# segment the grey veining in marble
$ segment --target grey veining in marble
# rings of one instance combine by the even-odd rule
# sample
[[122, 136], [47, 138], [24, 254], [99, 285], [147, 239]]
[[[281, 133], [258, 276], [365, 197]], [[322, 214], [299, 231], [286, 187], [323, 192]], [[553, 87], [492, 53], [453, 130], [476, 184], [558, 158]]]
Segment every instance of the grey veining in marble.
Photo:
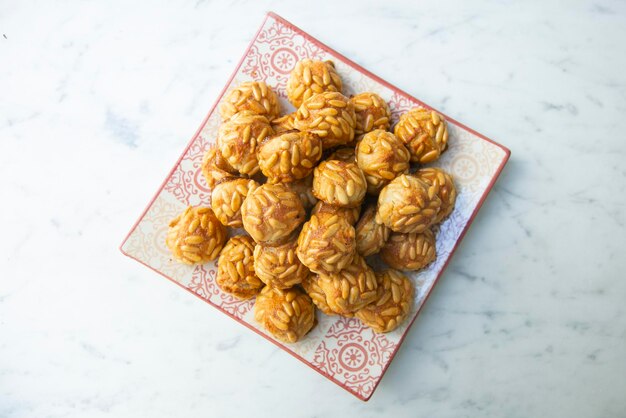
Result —
[[[574, 1], [315, 2], [237, 1], [166, 2], [4, 2], [0, 4], [0, 162], [2, 237], [0, 244], [0, 417], [179, 417], [271, 416], [602, 417], [626, 417], [626, 82], [626, 3], [620, 0]], [[276, 12], [385, 79], [512, 149], [512, 158], [372, 399], [363, 403], [233, 321], [119, 253], [117, 246], [175, 161], [219, 93], [267, 10]]]

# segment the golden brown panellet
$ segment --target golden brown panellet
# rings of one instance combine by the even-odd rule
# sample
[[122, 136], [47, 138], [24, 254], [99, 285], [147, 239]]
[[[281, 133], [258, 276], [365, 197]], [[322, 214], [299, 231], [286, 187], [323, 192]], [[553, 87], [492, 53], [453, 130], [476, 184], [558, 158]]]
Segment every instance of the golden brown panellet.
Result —
[[225, 179], [236, 178], [240, 176], [237, 170], [235, 169], [225, 160], [216, 146], [211, 146], [205, 153], [201, 165], [201, 170], [209, 188], [213, 189], [217, 183]]
[[388, 265], [395, 269], [408, 271], [409, 270], [417, 271], [422, 269], [436, 259], [436, 245], [435, 236], [432, 230], [428, 229], [420, 233], [403, 233], [393, 232], [390, 236], [380, 252], [381, 259]]
[[216, 282], [222, 290], [240, 299], [249, 299], [258, 294], [264, 285], [255, 273], [253, 255], [255, 244], [251, 237], [246, 235], [240, 235], [231, 237], [221, 252], [218, 262], [218, 269]]
[[263, 327], [267, 331], [277, 339], [286, 343], [294, 343], [298, 341], [312, 329], [315, 324], [315, 315], [314, 306], [310, 298], [307, 294], [297, 287], [283, 290], [266, 286], [263, 290], [257, 297], [254, 307], [254, 317]]
[[351, 142], [354, 138], [355, 118], [354, 106], [348, 99], [340, 93], [334, 92], [325, 92], [327, 93], [316, 94], [302, 103], [296, 112], [294, 124], [296, 129], [318, 135], [322, 139], [323, 148], [327, 149]]
[[400, 174], [408, 172], [409, 166], [410, 155], [408, 151], [401, 141], [395, 137], [392, 133], [381, 130], [375, 130], [364, 135], [362, 139], [358, 144], [356, 148], [356, 162], [359, 168], [363, 171], [367, 184], [367, 189], [368, 193], [376, 195], [386, 185]]
[[251, 176], [257, 173], [259, 169], [256, 152], [259, 144], [268, 136], [272, 135], [273, 132], [268, 120], [265, 116], [257, 115], [249, 111], [243, 111], [234, 115], [227, 121], [221, 124], [218, 131], [217, 144], [219, 150], [221, 154], [231, 166], [243, 174]]
[[223, 225], [234, 228], [238, 228], [242, 227], [241, 206], [248, 194], [260, 186], [258, 183], [252, 179], [236, 178], [234, 179], [226, 179], [216, 185], [213, 189], [211, 195], [211, 204], [213, 211], [218, 219]]
[[230, 90], [225, 96], [220, 105], [220, 114], [223, 121], [227, 121], [237, 113], [243, 111], [249, 111], [255, 114], [265, 116], [270, 122], [279, 116], [281, 110], [277, 95], [267, 84], [261, 81], [249, 81], [241, 84]]
[[321, 140], [315, 135], [305, 132], [301, 132], [295, 130], [282, 133], [269, 138], [259, 145], [257, 156], [260, 168], [263, 174], [268, 177], [269, 181], [274, 183], [278, 182], [287, 183], [302, 179], [310, 175], [320, 159], [322, 155], [322, 149]]
[[338, 215], [322, 214], [320, 215], [312, 215], [309, 221], [305, 223], [298, 238], [297, 254], [302, 263], [315, 273], [328, 274], [338, 272], [350, 264], [356, 252], [355, 232], [354, 228], [345, 218]]
[[185, 211], [170, 221], [168, 232], [166, 238], [166, 245], [171, 251], [175, 259], [186, 264], [201, 264], [216, 259], [226, 240], [227, 236], [226, 228], [221, 224], [209, 207], [193, 207], [189, 206]]
[[378, 200], [378, 207], [376, 221], [384, 224], [393, 231], [406, 233], [417, 232], [422, 232], [433, 225], [441, 206], [441, 200], [438, 196], [438, 184], [428, 184], [414, 175], [402, 174], [392, 181], [381, 190]]
[[363, 258], [357, 254], [354, 257], [352, 262], [339, 272], [330, 274], [324, 274], [319, 276], [318, 284], [326, 296], [327, 303], [331, 310], [340, 314], [351, 314], [373, 302], [376, 297], [376, 292], [377, 284], [375, 275], [373, 270], [368, 266]]
[[267, 246], [259, 243], [255, 248], [254, 255], [254, 265], [257, 276], [268, 286], [281, 289], [289, 288], [301, 283], [308, 277], [310, 273], [308, 268], [302, 264], [296, 254], [297, 244], [297, 235], [294, 235], [292, 239], [281, 245], [277, 246]]
[[301, 225], [305, 218], [305, 212], [299, 197], [284, 184], [272, 184], [266, 183], [249, 193], [241, 208], [242, 219], [244, 228], [257, 243], [263, 243], [267, 245], [278, 245], [286, 241], [294, 230]]
[[414, 287], [412, 281], [400, 272], [390, 269], [376, 274], [377, 284], [377, 293], [374, 302], [364, 307], [356, 312], [355, 316], [368, 326], [378, 333], [385, 333], [390, 332], [397, 328], [400, 324], [406, 320], [414, 303]]
[[391, 114], [388, 104], [378, 94], [371, 92], [364, 92], [353, 96], [350, 100], [354, 105], [356, 117], [355, 135], [361, 135], [377, 129], [388, 130], [390, 126]]
[[333, 160], [326, 160], [319, 164], [315, 169], [313, 173], [313, 193], [319, 199], [331, 205], [346, 207], [355, 207], [360, 205], [365, 197], [367, 186], [365, 176], [356, 163]]
[[394, 133], [399, 139], [403, 141], [411, 154], [411, 161], [423, 164], [429, 163], [438, 159], [440, 155], [447, 148], [448, 136], [447, 124], [443, 116], [437, 112], [422, 108], [414, 108], [403, 114], [394, 128]]
[[333, 61], [320, 61], [308, 59], [304, 59], [297, 62], [291, 73], [287, 83], [286, 90], [289, 101], [297, 108], [306, 100], [316, 94], [327, 92], [342, 92], [342, 81], [335, 69]]
[[457, 192], [452, 176], [448, 173], [441, 169], [433, 167], [419, 169], [415, 174], [419, 177], [419, 178], [432, 185], [437, 183], [438, 189], [438, 195], [442, 203], [434, 223], [441, 223], [453, 210], [455, 205]]

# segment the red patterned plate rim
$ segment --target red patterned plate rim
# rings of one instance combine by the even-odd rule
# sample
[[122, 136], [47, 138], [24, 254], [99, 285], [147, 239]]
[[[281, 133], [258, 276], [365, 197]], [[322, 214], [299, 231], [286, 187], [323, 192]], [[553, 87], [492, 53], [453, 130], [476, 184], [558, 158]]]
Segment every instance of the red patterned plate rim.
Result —
[[273, 344], [292, 355], [303, 363], [363, 401], [368, 401], [373, 395], [411, 328], [453, 256], [455, 251], [467, 232], [510, 157], [511, 151], [506, 147], [461, 123], [386, 81], [374, 74], [273, 12], [268, 12], [256, 33], [252, 38], [235, 68], [218, 97], [176, 162], [122, 242], [119, 248], [123, 254], [156, 272], [195, 296], [200, 297], [194, 291], [178, 282], [164, 273], [151, 266], [142, 260], [125, 251], [123, 247], [160, 194], [190, 148], [201, 132], [239, 70], [266, 23], [270, 17], [281, 23], [322, 49], [334, 55], [345, 63], [396, 93], [418, 103], [423, 107], [435, 110], [443, 115], [447, 121], [502, 149], [505, 155], [489, 182], [454, 245], [448, 257], [430, 289], [426, 294], [422, 303], [397, 343], [369, 395], [364, 396], [310, 363], [288, 347], [280, 344], [249, 324], [207, 299], [201, 299]]

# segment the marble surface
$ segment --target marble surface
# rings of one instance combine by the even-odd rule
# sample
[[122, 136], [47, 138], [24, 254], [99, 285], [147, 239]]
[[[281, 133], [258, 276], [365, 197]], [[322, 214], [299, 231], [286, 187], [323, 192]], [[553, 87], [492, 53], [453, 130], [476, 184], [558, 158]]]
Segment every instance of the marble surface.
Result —
[[[347, 2], [203, 1], [185, 2], [0, 2], [0, 176], [3, 194], [0, 213], [5, 225], [0, 247], [0, 417], [116, 417], [337, 416], [626, 417], [626, 177], [624, 133], [626, 129], [626, 56], [622, 45], [626, 34], [626, 3], [611, 0], [559, 2], [406, 2]], [[276, 12], [375, 73], [510, 148], [513, 156], [372, 399], [363, 403], [264, 340], [146, 268], [121, 255], [117, 247], [158, 186], [213, 103], [267, 10]], [[334, 13], [319, 13], [328, 6]]]

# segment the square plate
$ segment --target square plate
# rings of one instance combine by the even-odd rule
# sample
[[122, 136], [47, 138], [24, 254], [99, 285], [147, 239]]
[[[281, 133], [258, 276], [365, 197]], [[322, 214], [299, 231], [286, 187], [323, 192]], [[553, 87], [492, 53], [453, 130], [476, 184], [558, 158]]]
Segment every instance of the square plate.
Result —
[[294, 109], [286, 100], [285, 87], [290, 72], [298, 60], [305, 58], [334, 61], [344, 83], [344, 94], [349, 95], [364, 91], [376, 92], [389, 102], [394, 122], [405, 111], [416, 106], [430, 107], [374, 75], [273, 13], [269, 13], [215, 104], [154, 197], [121, 245], [122, 252], [166, 277], [278, 346], [362, 400], [369, 400], [422, 307], [509, 157], [509, 150], [446, 116], [449, 126], [449, 148], [435, 164], [453, 174], [458, 190], [455, 210], [440, 227], [437, 237], [437, 258], [427, 269], [410, 275], [416, 285], [416, 302], [408, 320], [392, 333], [375, 334], [356, 319], [318, 315], [319, 323], [300, 343], [286, 345], [274, 339], [256, 325], [252, 313], [253, 301], [240, 301], [221, 291], [215, 282], [216, 266], [214, 262], [198, 266], [187, 266], [173, 261], [165, 243], [168, 222], [187, 206], [209, 204], [210, 192], [201, 173], [200, 167], [204, 151], [215, 140], [220, 120], [216, 107], [227, 89], [249, 80], [263, 80], [278, 91], [284, 109]]

